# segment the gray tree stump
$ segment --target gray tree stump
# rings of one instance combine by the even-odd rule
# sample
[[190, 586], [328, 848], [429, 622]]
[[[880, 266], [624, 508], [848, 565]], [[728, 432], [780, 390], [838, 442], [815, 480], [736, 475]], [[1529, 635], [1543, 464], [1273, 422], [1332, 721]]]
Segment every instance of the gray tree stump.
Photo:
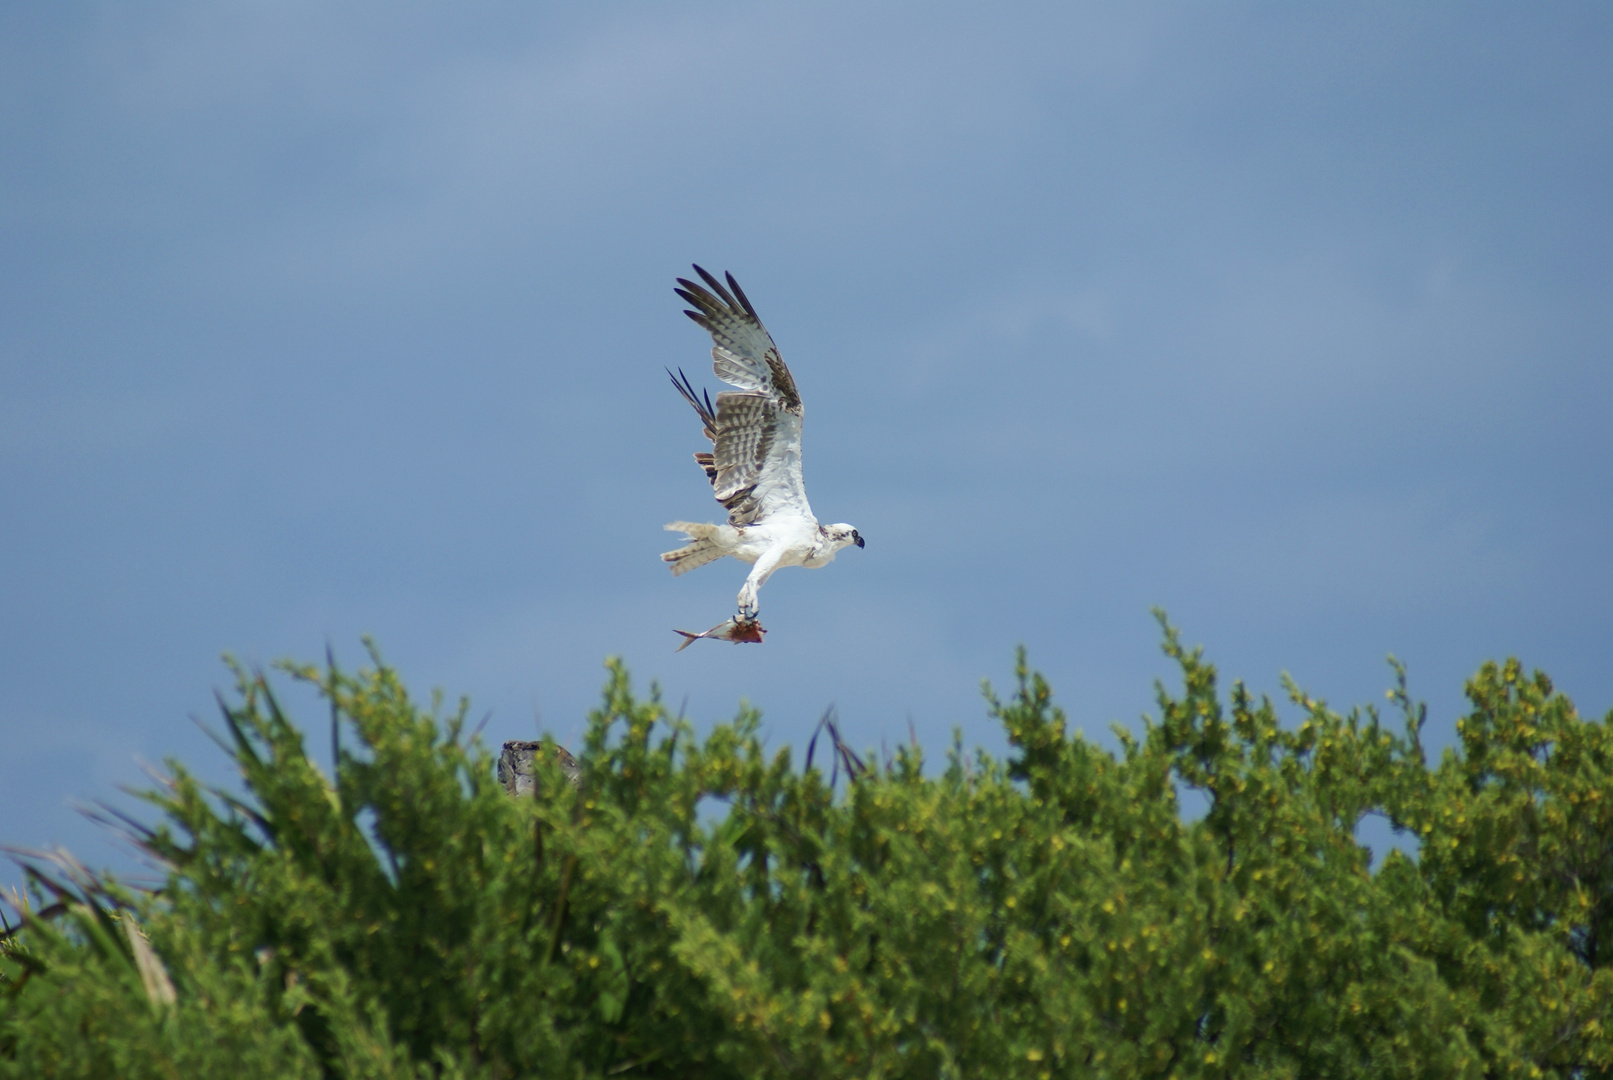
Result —
[[[505, 742], [497, 764], [497, 778], [509, 794], [516, 797], [533, 797], [536, 787], [534, 765], [545, 744], [540, 741], [517, 740]], [[555, 745], [554, 749], [558, 757], [558, 763], [567, 780], [575, 787], [580, 785], [580, 769], [574, 757], [562, 747]]]

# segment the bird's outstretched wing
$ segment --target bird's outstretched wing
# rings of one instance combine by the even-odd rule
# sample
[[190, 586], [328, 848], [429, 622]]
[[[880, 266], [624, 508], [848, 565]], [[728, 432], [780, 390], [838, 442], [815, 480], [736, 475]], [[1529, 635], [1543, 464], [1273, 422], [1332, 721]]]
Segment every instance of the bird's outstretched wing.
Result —
[[710, 289], [679, 277], [677, 294], [697, 309], [686, 311], [687, 315], [710, 333], [714, 341], [713, 357], [715, 374], [724, 381], [747, 391], [758, 391], [778, 399], [786, 408], [800, 412], [801, 402], [792, 377], [779, 352], [748, 299], [731, 274], [726, 275], [728, 288], [697, 264], [694, 269]]
[[673, 383], [699, 414], [707, 437], [714, 442], [713, 452], [694, 455], [713, 483], [714, 495], [729, 512], [730, 525], [754, 524], [780, 511], [811, 516], [801, 475], [801, 441], [802, 403], [793, 378], [750, 302], [731, 274], [726, 275], [727, 287], [696, 264], [694, 268], [706, 286], [679, 277], [676, 293], [695, 308], [685, 313], [713, 336], [714, 373], [740, 390], [718, 393], [714, 409], [710, 397], [696, 393], [686, 376], [673, 376]]

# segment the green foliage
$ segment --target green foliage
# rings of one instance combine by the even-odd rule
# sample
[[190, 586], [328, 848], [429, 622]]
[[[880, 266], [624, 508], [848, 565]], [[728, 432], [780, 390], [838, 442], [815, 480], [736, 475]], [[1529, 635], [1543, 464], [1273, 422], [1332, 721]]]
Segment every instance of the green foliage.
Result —
[[[943, 771], [927, 776], [916, 748], [863, 768], [830, 732], [849, 784], [760, 748], [757, 714], [747, 710], [701, 739], [657, 699], [639, 700], [616, 662], [588, 731], [579, 789], [551, 767], [533, 800], [506, 797], [483, 750], [462, 740], [465, 712], [417, 705], [391, 670], [287, 669], [325, 694], [340, 751], [334, 781], [317, 769], [262, 675], [238, 670], [238, 699], [224, 706], [226, 745], [250, 796], [208, 789], [176, 762], [151, 800], [162, 817], [139, 841], [169, 869], [161, 890], [139, 894], [70, 863], [34, 864], [35, 906], [0, 951], [0, 1077], [508, 1077], [1595, 1076], [1613, 1071], [1613, 719], [1585, 722], [1543, 676], [1487, 664], [1467, 686], [1474, 711], [1459, 724], [1461, 743], [1430, 768], [1420, 742], [1421, 713], [1398, 685], [1401, 722], [1393, 732], [1372, 708], [1342, 716], [1289, 685], [1303, 720], [1284, 728], [1272, 703], [1235, 684], [1223, 701], [1213, 668], [1166, 630], [1185, 685], [1115, 756], [1069, 731], [1046, 683], [1020, 660], [1013, 695], [989, 700], [1014, 750], [1005, 763], [955, 747]], [[1391, 852], [1374, 872], [1354, 830], [1372, 812], [1419, 838], [1419, 859]], [[1183, 786], [1204, 793], [1208, 812], [1186, 822], [1176, 800]]]

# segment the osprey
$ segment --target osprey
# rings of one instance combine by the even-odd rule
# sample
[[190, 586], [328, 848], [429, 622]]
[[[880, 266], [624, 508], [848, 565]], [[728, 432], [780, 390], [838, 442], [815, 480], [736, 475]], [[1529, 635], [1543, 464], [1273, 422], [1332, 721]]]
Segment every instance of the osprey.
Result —
[[760, 643], [765, 632], [759, 623], [758, 590], [776, 570], [783, 566], [823, 567], [845, 546], [865, 547], [860, 533], [849, 524], [821, 525], [813, 514], [804, 491], [801, 466], [802, 400], [777, 348], [732, 274], [726, 274], [727, 288], [697, 264], [693, 268], [709, 288], [679, 277], [676, 293], [695, 308], [684, 313], [712, 335], [714, 374], [739, 390], [719, 392], [714, 408], [709, 394], [697, 393], [682, 370], [671, 381], [698, 415], [714, 450], [693, 454], [728, 513], [727, 525], [674, 521], [664, 528], [686, 534], [688, 545], [661, 555], [676, 576], [728, 555], [753, 566], [738, 594], [737, 615], [700, 635], [678, 630], [685, 639], [678, 650], [701, 638]]

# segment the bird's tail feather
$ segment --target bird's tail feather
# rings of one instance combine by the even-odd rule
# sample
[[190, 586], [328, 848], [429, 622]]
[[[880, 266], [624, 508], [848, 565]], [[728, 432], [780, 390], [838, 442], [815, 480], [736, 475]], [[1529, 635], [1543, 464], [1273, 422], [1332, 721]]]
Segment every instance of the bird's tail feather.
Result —
[[714, 539], [719, 526], [710, 523], [672, 522], [664, 527], [669, 531], [682, 531], [692, 541], [685, 546], [661, 555], [662, 560], [669, 563], [673, 574], [677, 576], [721, 558], [724, 553]]

